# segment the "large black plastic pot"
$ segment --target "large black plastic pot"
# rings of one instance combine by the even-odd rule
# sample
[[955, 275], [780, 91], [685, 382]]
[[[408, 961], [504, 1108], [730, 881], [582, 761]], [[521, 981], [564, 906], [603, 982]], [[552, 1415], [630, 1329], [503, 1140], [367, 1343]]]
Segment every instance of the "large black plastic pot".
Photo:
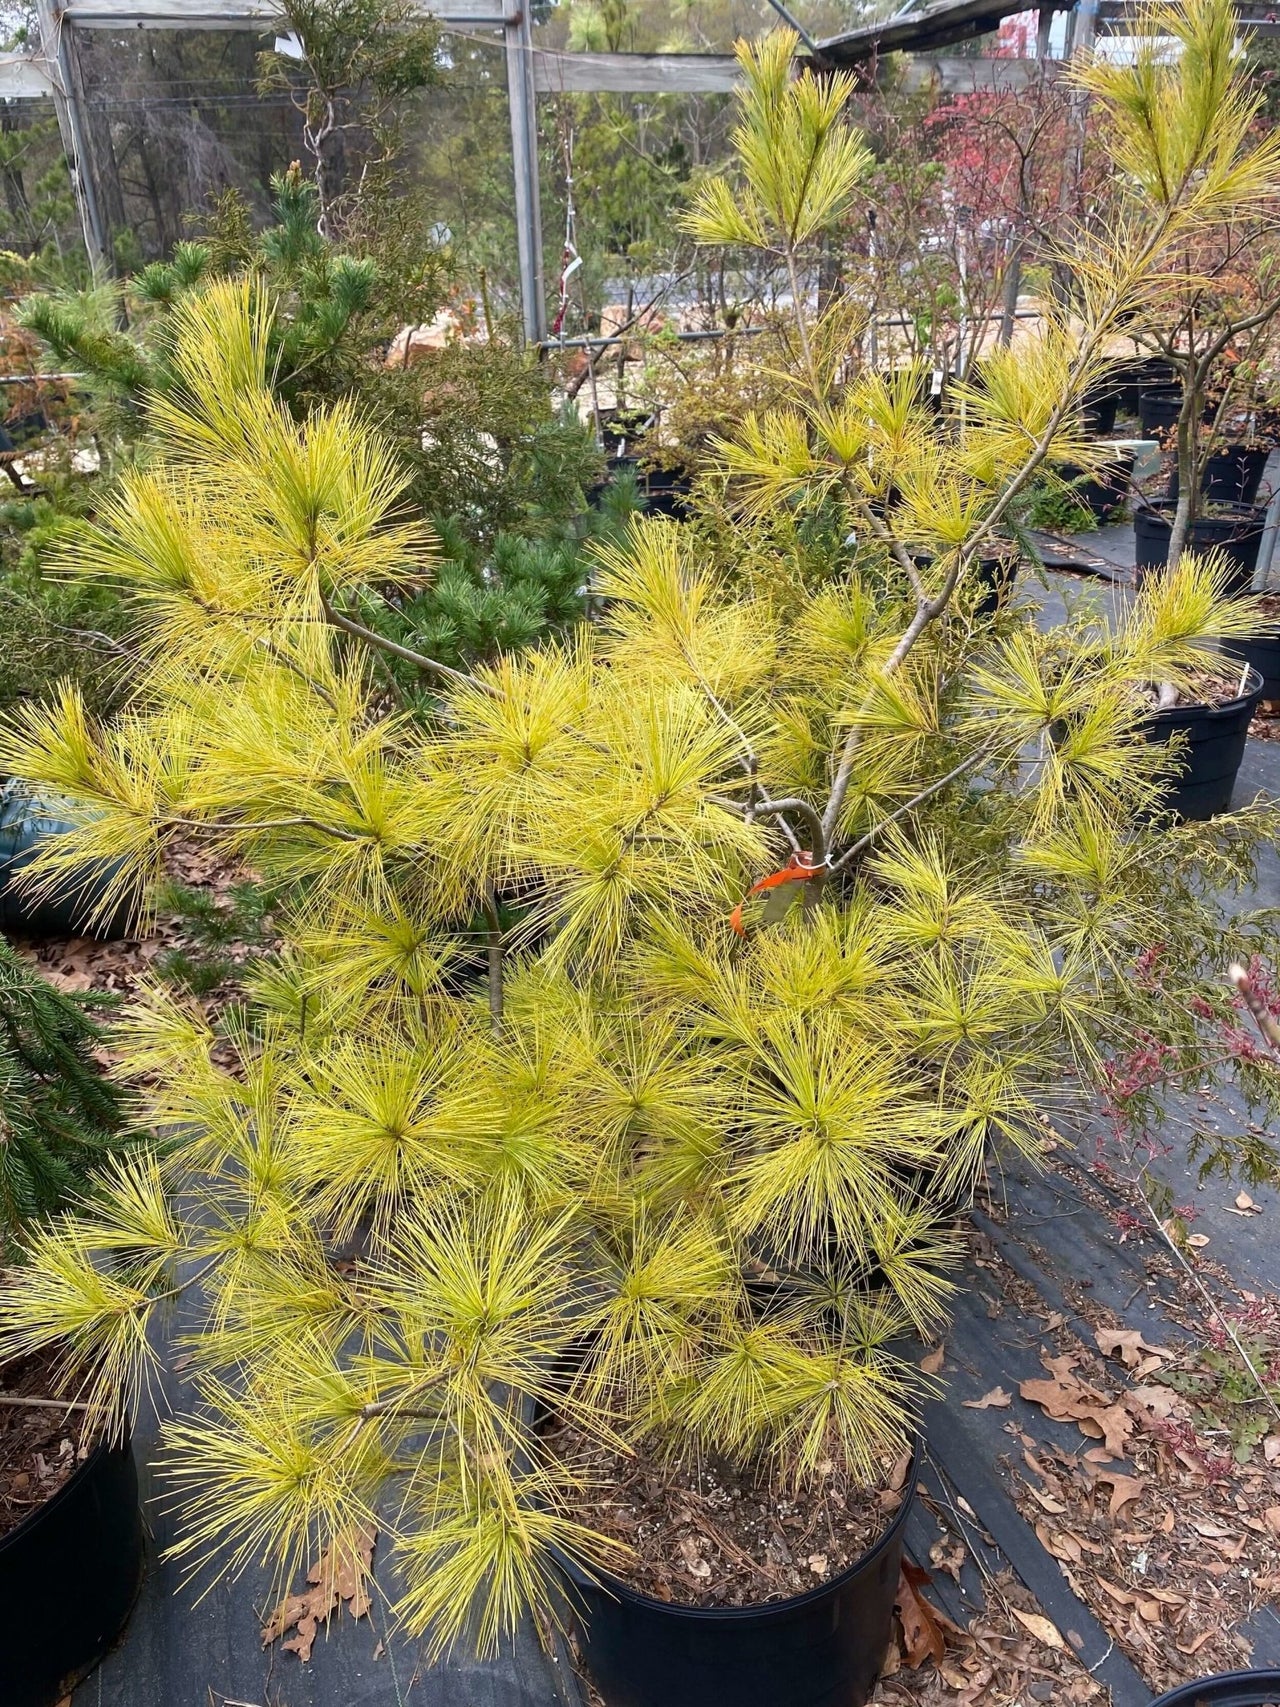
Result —
[[[1191, 524], [1188, 547], [1197, 552], [1218, 551], [1231, 567], [1230, 589], [1235, 592], [1246, 590], [1252, 582], [1267, 515], [1263, 507], [1243, 505], [1222, 505], [1215, 513], [1198, 516]], [[1134, 511], [1135, 567], [1139, 583], [1147, 572], [1164, 567], [1167, 562], [1175, 506], [1167, 500], [1153, 506], [1144, 506]]]
[[900, 1504], [881, 1540], [843, 1573], [802, 1596], [754, 1607], [703, 1608], [657, 1601], [602, 1571], [594, 1580], [569, 1562], [562, 1566], [569, 1583], [585, 1668], [610, 1707], [862, 1707], [874, 1686], [889, 1642], [907, 1519], [915, 1494], [919, 1453], [915, 1454]]
[[1138, 415], [1141, 393], [1155, 386], [1173, 383], [1178, 376], [1172, 364], [1162, 358], [1150, 357], [1138, 357], [1114, 364], [1110, 371], [1111, 379], [1118, 389], [1120, 410], [1127, 415]]
[[[1201, 491], [1208, 502], [1216, 503], [1236, 503], [1252, 505], [1256, 500], [1270, 451], [1268, 447], [1233, 445], [1213, 454], [1207, 461], [1201, 477]], [[1168, 497], [1171, 502], [1176, 502], [1181, 487], [1176, 463], [1170, 474]]]
[[641, 487], [649, 512], [680, 520], [687, 516], [692, 489], [692, 478], [682, 470], [652, 469], [644, 476]]
[[4, 1707], [53, 1707], [98, 1663], [122, 1630], [137, 1594], [143, 1569], [143, 1535], [136, 1468], [128, 1439], [122, 1445], [99, 1444], [51, 1499], [0, 1540], [0, 1700]]
[[1224, 639], [1221, 644], [1223, 654], [1252, 666], [1262, 678], [1261, 697], [1265, 700], [1280, 700], [1280, 636], [1267, 635], [1238, 639]]
[[1214, 1676], [1183, 1685], [1156, 1698], [1151, 1707], [1227, 1707], [1262, 1707], [1266, 1703], [1280, 1702], [1280, 1670], [1260, 1670], [1240, 1671]]
[[975, 617], [982, 619], [992, 617], [1005, 606], [1014, 589], [1020, 560], [1015, 554], [998, 557], [985, 557], [978, 560], [978, 581], [983, 589], [974, 608]]
[[[1003, 608], [1012, 594], [1015, 586], [1020, 560], [1016, 552], [1003, 555], [983, 557], [977, 560], [977, 579], [980, 589], [973, 613], [976, 619], [990, 618]], [[934, 560], [931, 554], [917, 554], [913, 560], [919, 568], [927, 568]]]
[[1157, 712], [1142, 722], [1139, 729], [1149, 743], [1167, 744], [1176, 736], [1182, 736], [1179, 773], [1166, 783], [1162, 808], [1185, 820], [1202, 821], [1228, 809], [1247, 741], [1250, 721], [1263, 694], [1263, 681], [1257, 670], [1250, 668], [1242, 695], [1218, 706], [1192, 705]]
[[1180, 383], [1155, 385], [1146, 388], [1140, 393], [1138, 410], [1140, 423], [1144, 436], [1153, 436], [1167, 432], [1177, 424], [1182, 405], [1182, 387]]
[[1118, 451], [1113, 458], [1089, 475], [1075, 465], [1065, 465], [1059, 470], [1063, 479], [1072, 482], [1074, 499], [1090, 511], [1096, 521], [1101, 523], [1113, 508], [1124, 501], [1130, 491], [1135, 460], [1134, 451]]
[[25, 784], [11, 780], [0, 787], [0, 929], [35, 937], [59, 937], [91, 934], [106, 939], [127, 935], [132, 923], [124, 910], [91, 926], [90, 915], [118, 868], [114, 866], [71, 874], [51, 895], [36, 901], [18, 882], [19, 875], [31, 863], [41, 840], [72, 828], [70, 822], [59, 815], [55, 804], [33, 793]]
[[1086, 430], [1097, 437], [1105, 437], [1113, 433], [1121, 397], [1121, 386], [1114, 376], [1098, 382], [1086, 392], [1082, 402], [1082, 413]]

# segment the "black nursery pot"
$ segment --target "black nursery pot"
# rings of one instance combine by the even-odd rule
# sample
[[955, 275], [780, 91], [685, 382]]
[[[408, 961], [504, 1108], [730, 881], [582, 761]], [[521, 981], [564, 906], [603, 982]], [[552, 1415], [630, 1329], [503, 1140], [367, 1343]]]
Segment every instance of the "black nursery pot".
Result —
[[1077, 465], [1066, 465], [1061, 470], [1062, 478], [1073, 482], [1073, 494], [1076, 500], [1087, 508], [1097, 522], [1101, 523], [1112, 509], [1125, 500], [1130, 490], [1136, 455], [1130, 451], [1122, 451], [1091, 475], [1086, 475]]
[[0, 1699], [6, 1707], [53, 1707], [99, 1662], [122, 1630], [136, 1597], [143, 1569], [143, 1534], [136, 1469], [128, 1438], [122, 1443], [97, 1445], [57, 1493], [0, 1541]]
[[1010, 555], [1001, 557], [986, 557], [978, 560], [978, 580], [983, 590], [974, 608], [974, 616], [981, 619], [993, 617], [1006, 605], [1014, 590], [1019, 563], [1017, 556]]
[[643, 480], [642, 489], [649, 512], [679, 520], [687, 517], [692, 489], [692, 479], [680, 470], [656, 469], [650, 471]]
[[1117, 387], [1120, 411], [1133, 417], [1138, 414], [1142, 392], [1155, 386], [1173, 383], [1178, 376], [1172, 364], [1162, 358], [1139, 357], [1116, 363], [1110, 371], [1111, 382]]
[[1249, 669], [1244, 693], [1220, 706], [1181, 706], [1154, 713], [1140, 723], [1140, 731], [1148, 742], [1166, 744], [1176, 735], [1184, 736], [1181, 773], [1167, 782], [1162, 807], [1183, 820], [1202, 821], [1228, 809], [1238, 771], [1244, 755], [1250, 721], [1263, 694], [1263, 680], [1256, 669]]
[[1221, 1674], [1185, 1684], [1156, 1698], [1151, 1707], [1198, 1707], [1202, 1703], [1207, 1707], [1262, 1707], [1266, 1703], [1280, 1702], [1280, 1670], [1258, 1669]]
[[1261, 698], [1265, 700], [1280, 700], [1280, 636], [1267, 635], [1238, 639], [1223, 639], [1221, 646], [1224, 655], [1250, 665], [1262, 678]]
[[1148, 436], [1166, 432], [1177, 424], [1182, 405], [1182, 387], [1180, 383], [1150, 386], [1142, 391], [1139, 398], [1139, 419], [1143, 433]]
[[890, 1638], [906, 1521], [914, 1498], [918, 1469], [917, 1451], [904, 1486], [902, 1503], [880, 1540], [841, 1575], [801, 1596], [756, 1607], [703, 1608], [662, 1602], [642, 1594], [604, 1571], [594, 1580], [566, 1560], [561, 1566], [569, 1582], [585, 1667], [610, 1707], [862, 1707], [874, 1685]]
[[[1201, 490], [1206, 500], [1213, 503], [1236, 503], [1252, 505], [1256, 500], [1270, 451], [1268, 447], [1233, 445], [1213, 454], [1208, 460], [1202, 473]], [[1170, 474], [1168, 497], [1171, 502], [1176, 502], [1181, 487], [1176, 463]]]
[[91, 934], [101, 938], [117, 938], [128, 934], [131, 922], [125, 911], [119, 909], [114, 916], [90, 929], [89, 914], [114, 874], [115, 867], [101, 869], [87, 868], [82, 875], [71, 875], [53, 894], [36, 901], [15, 880], [31, 862], [42, 839], [72, 828], [70, 822], [58, 816], [52, 804], [32, 794], [25, 786], [12, 781], [0, 787], [0, 928], [33, 937], [59, 937]]
[[[1222, 507], [1217, 513], [1199, 516], [1191, 524], [1188, 545], [1197, 552], [1218, 551], [1231, 567], [1229, 590], [1234, 593], [1248, 590], [1255, 571], [1265, 522], [1265, 511], [1257, 506], [1240, 504]], [[1134, 513], [1136, 574], [1139, 583], [1147, 572], [1164, 567], [1167, 562], [1175, 506], [1167, 500], [1153, 506], [1140, 508]]]
[[1097, 437], [1106, 437], [1113, 432], [1122, 395], [1122, 388], [1115, 375], [1097, 383], [1086, 392], [1082, 402], [1082, 414], [1086, 430]]

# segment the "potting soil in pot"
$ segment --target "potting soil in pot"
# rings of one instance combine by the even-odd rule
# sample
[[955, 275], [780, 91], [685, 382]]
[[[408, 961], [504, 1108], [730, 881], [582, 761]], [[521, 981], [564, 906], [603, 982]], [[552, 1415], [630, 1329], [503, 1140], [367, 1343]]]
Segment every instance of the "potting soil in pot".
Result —
[[[0, 1404], [0, 1538], [7, 1534], [33, 1512], [46, 1503], [70, 1477], [93, 1443], [84, 1439], [84, 1412], [74, 1409]], [[5, 1395], [46, 1399], [56, 1393], [51, 1357], [34, 1356], [7, 1364], [0, 1372], [0, 1389]]]
[[762, 1606], [801, 1595], [839, 1575], [875, 1545], [900, 1507], [910, 1454], [883, 1460], [883, 1482], [874, 1490], [852, 1482], [827, 1465], [828, 1473], [798, 1490], [785, 1476], [758, 1480], [715, 1458], [674, 1462], [618, 1455], [563, 1422], [547, 1435], [556, 1453], [580, 1472], [585, 1490], [579, 1520], [632, 1549], [633, 1557], [609, 1568], [634, 1589], [661, 1601], [705, 1608]]

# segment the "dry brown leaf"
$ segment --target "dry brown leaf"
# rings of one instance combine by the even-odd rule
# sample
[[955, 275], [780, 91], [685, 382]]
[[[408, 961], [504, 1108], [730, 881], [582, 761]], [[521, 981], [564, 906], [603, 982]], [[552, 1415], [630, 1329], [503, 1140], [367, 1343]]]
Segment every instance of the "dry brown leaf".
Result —
[[1033, 1487], [1028, 1486], [1028, 1491], [1031, 1496], [1042, 1509], [1053, 1515], [1065, 1514], [1068, 1509], [1066, 1505], [1055, 1497]]
[[981, 1410], [994, 1408], [1003, 1409], [1011, 1407], [1012, 1397], [1002, 1386], [997, 1386], [977, 1400], [961, 1402], [963, 1407]]
[[1098, 1586], [1121, 1605], [1130, 1606], [1134, 1604], [1136, 1597], [1131, 1591], [1113, 1583], [1099, 1575], [1095, 1580]]
[[1098, 1474], [1098, 1482], [1111, 1484], [1113, 1490], [1110, 1499], [1108, 1509], [1109, 1515], [1114, 1516], [1128, 1503], [1138, 1499], [1145, 1490], [1147, 1484], [1143, 1478], [1103, 1471]]
[[1280, 1535], [1280, 1506], [1273, 1506], [1266, 1509], [1263, 1514], [1264, 1521], [1276, 1534]]
[[1178, 1651], [1186, 1655], [1193, 1655], [1213, 1637], [1215, 1632], [1212, 1628], [1198, 1633], [1188, 1645], [1179, 1640], [1176, 1644]]
[[930, 1547], [930, 1563], [937, 1570], [945, 1571], [959, 1585], [961, 1581], [961, 1572], [968, 1556], [968, 1550], [962, 1540], [950, 1541], [944, 1537]]
[[943, 1623], [939, 1614], [916, 1590], [931, 1580], [930, 1575], [904, 1557], [902, 1563], [897, 1594], [896, 1607], [902, 1630], [902, 1655], [907, 1666], [915, 1670], [931, 1657], [937, 1665], [941, 1661], [946, 1650]]
[[1205, 1248], [1210, 1242], [1209, 1236], [1204, 1234], [1192, 1234], [1187, 1237], [1186, 1243], [1193, 1249], [1199, 1250]]
[[1234, 1201], [1234, 1207], [1229, 1212], [1249, 1216], [1262, 1213], [1262, 1207], [1255, 1202], [1243, 1189], [1236, 1197]]
[[1136, 1369], [1146, 1357], [1166, 1358], [1171, 1355], [1168, 1349], [1148, 1344], [1139, 1330], [1115, 1330], [1107, 1328], [1098, 1328], [1095, 1332], [1096, 1341], [1104, 1356], [1118, 1355], [1122, 1363], [1130, 1369]]
[[1044, 1523], [1037, 1521], [1035, 1525], [1035, 1532], [1045, 1550], [1060, 1561], [1075, 1564], [1082, 1563], [1083, 1553], [1076, 1538], [1068, 1531], [1052, 1531]]
[[945, 1342], [942, 1342], [925, 1356], [921, 1361], [920, 1367], [923, 1373], [930, 1375], [935, 1375], [939, 1373], [943, 1366], [945, 1355]]
[[1041, 1614], [1029, 1613], [1015, 1607], [1011, 1609], [1015, 1618], [1034, 1636], [1045, 1646], [1057, 1651], [1063, 1651], [1066, 1645], [1063, 1638], [1053, 1623], [1046, 1617]]
[[1158, 1385], [1143, 1385], [1132, 1388], [1127, 1395], [1128, 1402], [1138, 1405], [1141, 1409], [1158, 1419], [1166, 1418], [1173, 1414], [1177, 1406], [1177, 1400], [1171, 1389]]
[[1270, 1464], [1280, 1461], [1280, 1433], [1274, 1433], [1267, 1436], [1264, 1440], [1263, 1445], [1265, 1461]]
[[1082, 1432], [1093, 1437], [1102, 1439], [1107, 1452], [1118, 1457], [1123, 1454], [1133, 1431], [1133, 1423], [1131, 1415], [1123, 1404], [1084, 1407], [1077, 1410], [1075, 1418]]
[[293, 1628], [296, 1634], [282, 1644], [282, 1650], [296, 1653], [303, 1664], [309, 1661], [319, 1626], [345, 1605], [355, 1619], [367, 1615], [370, 1607], [367, 1585], [377, 1531], [370, 1526], [357, 1532], [353, 1537], [336, 1539], [307, 1574], [309, 1589], [282, 1599], [261, 1633], [264, 1648]]

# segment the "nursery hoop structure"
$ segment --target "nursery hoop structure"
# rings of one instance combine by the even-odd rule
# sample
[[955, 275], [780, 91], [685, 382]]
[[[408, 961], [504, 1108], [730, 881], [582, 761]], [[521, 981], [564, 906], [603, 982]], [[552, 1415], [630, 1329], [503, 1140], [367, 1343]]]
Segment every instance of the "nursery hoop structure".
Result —
[[[575, 92], [628, 93], [715, 93], [731, 91], [738, 79], [737, 61], [729, 54], [559, 52], [534, 47], [528, 0], [421, 0], [420, 11], [445, 27], [501, 31], [505, 55], [523, 329], [528, 344], [545, 345], [548, 334], [543, 270], [536, 112], [537, 95]], [[0, 99], [53, 98], [87, 251], [95, 267], [106, 264], [106, 232], [90, 168], [90, 138], [83, 116], [84, 94], [73, 42], [77, 31], [153, 29], [270, 31], [282, 22], [273, 0], [66, 0], [36, 0], [41, 50], [0, 56]], [[812, 40], [782, 0], [769, 1], [800, 32], [811, 69], [859, 66], [873, 82], [881, 55], [930, 53], [996, 30], [1003, 19], [1033, 9], [1020, 0], [933, 0], [933, 4], [908, 4], [894, 16], [824, 40]], [[1066, 53], [1090, 45], [1098, 28], [1124, 34], [1133, 0], [1077, 0], [1073, 7], [1040, 6], [1035, 58], [934, 58], [910, 66], [907, 81], [936, 84], [949, 93], [1022, 85], [1035, 75], [1055, 75], [1059, 62], [1047, 58], [1053, 13], [1067, 13]], [[1280, 30], [1264, 0], [1236, 0], [1241, 22], [1262, 34]]]

